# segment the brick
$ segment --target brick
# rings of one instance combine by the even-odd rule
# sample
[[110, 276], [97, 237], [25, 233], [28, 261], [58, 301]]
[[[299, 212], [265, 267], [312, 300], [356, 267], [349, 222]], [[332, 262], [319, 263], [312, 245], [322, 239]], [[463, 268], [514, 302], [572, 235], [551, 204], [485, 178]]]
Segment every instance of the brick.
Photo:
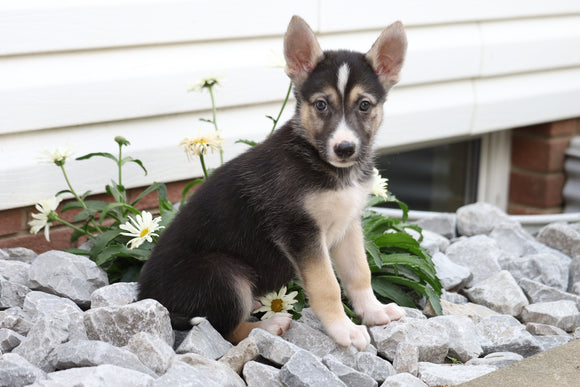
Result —
[[0, 236], [13, 234], [17, 233], [22, 230], [24, 226], [23, 222], [24, 214], [22, 209], [18, 208], [16, 209], [11, 209], [0, 211]]
[[42, 230], [37, 234], [22, 233], [19, 235], [6, 239], [0, 240], [0, 248], [23, 247], [29, 248], [39, 254], [51, 250], [62, 250], [74, 247], [70, 242], [70, 236], [73, 232], [68, 228], [50, 228], [50, 242], [46, 241], [44, 234], [44, 230]]
[[567, 138], [554, 138], [546, 139], [534, 137], [515, 135], [512, 139], [512, 165], [527, 169], [543, 172], [558, 172], [563, 170], [564, 165], [565, 153], [571, 141]]
[[527, 127], [521, 128], [516, 129], [515, 133], [520, 134], [526, 134], [530, 135], [546, 137], [565, 136], [571, 136], [575, 134], [579, 129], [580, 123], [578, 119], [571, 119], [567, 120], [553, 122], [541, 124]]
[[562, 191], [565, 181], [565, 177], [563, 173], [537, 173], [525, 171], [517, 169], [512, 169], [510, 176], [510, 187], [509, 200], [514, 203], [543, 208], [560, 206], [562, 203]]

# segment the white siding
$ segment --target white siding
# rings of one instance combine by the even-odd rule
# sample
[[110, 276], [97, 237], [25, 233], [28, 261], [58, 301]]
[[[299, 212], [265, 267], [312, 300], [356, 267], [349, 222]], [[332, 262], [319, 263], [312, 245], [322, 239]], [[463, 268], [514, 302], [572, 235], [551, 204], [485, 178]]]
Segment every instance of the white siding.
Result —
[[[401, 84], [390, 95], [384, 123], [377, 142], [378, 148], [404, 146], [451, 138], [465, 137], [524, 125], [580, 116], [580, 2], [576, 0], [537, 0], [485, 1], [443, 0], [386, 1], [368, 0], [362, 5], [350, 1], [298, 0], [290, 2], [252, 1], [77, 0], [0, 1], [0, 209], [29, 205], [64, 188], [64, 181], [56, 166], [37, 163], [40, 149], [72, 144], [78, 157], [88, 152], [117, 150], [112, 137], [122, 134], [132, 142], [127, 153], [143, 160], [150, 173], [146, 176], [136, 167], [125, 172], [127, 187], [141, 186], [156, 180], [173, 181], [200, 175], [199, 165], [188, 162], [177, 143], [184, 137], [211, 128], [197, 119], [210, 116], [208, 94], [186, 92], [198, 79], [211, 75], [224, 75], [226, 79], [216, 96], [220, 110], [218, 119], [227, 143], [226, 157], [231, 158], [246, 148], [232, 143], [238, 138], [262, 139], [271, 126], [263, 115], [276, 113], [289, 83], [282, 70], [268, 65], [273, 52], [281, 52], [283, 33], [292, 14], [299, 14], [307, 20], [320, 37], [322, 48], [345, 48], [366, 51], [384, 27], [398, 18], [406, 24], [410, 48]], [[67, 170], [78, 191], [100, 192], [115, 172], [111, 160], [67, 162]], [[284, 117], [292, 114], [292, 105]]]

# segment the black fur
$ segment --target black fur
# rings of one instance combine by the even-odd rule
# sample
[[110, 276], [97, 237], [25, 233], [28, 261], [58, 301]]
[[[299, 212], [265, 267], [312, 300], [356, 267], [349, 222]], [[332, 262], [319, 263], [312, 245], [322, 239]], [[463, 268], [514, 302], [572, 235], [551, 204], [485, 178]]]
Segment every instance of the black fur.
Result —
[[368, 85], [381, 104], [386, 95], [370, 65], [362, 54], [341, 51], [325, 52], [325, 57], [316, 67], [309, 78], [296, 91], [297, 105], [295, 117], [262, 143], [219, 168], [193, 195], [162, 236], [141, 273], [139, 299], [155, 298], [170, 310], [173, 326], [178, 329], [190, 329], [189, 320], [195, 316], [205, 316], [224, 337], [228, 337], [237, 325], [246, 319], [247, 308], [238, 293], [234, 279], [245, 278], [253, 285], [253, 296], [259, 296], [279, 288], [294, 276], [303, 254], [317, 239], [317, 223], [301, 206], [304, 196], [316, 190], [333, 190], [371, 179], [373, 166], [370, 135], [366, 136], [365, 148], [354, 165], [347, 168], [337, 168], [325, 161], [320, 148], [308, 140], [299, 115], [300, 108], [310, 95], [322, 86], [335, 85], [338, 66], [346, 61], [351, 67], [348, 89], [354, 81]]

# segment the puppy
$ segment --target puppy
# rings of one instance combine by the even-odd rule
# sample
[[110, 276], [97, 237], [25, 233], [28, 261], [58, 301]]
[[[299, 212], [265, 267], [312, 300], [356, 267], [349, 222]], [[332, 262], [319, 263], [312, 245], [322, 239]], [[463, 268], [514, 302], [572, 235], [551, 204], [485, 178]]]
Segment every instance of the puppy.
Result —
[[303, 19], [293, 16], [284, 39], [284, 52], [287, 64], [286, 72], [293, 82], [297, 108], [293, 118], [264, 141], [218, 169], [192, 196], [163, 234], [140, 275], [140, 299], [155, 298], [170, 311], [173, 326], [177, 329], [189, 329], [194, 316], [205, 316], [223, 336], [235, 343], [245, 338], [254, 327], [261, 327], [279, 335], [289, 327], [290, 315], [278, 314], [266, 321], [248, 322], [255, 297], [278, 289], [297, 274], [302, 282], [312, 308], [331, 337], [342, 346], [352, 345], [361, 350], [369, 344], [370, 338], [365, 326], [357, 326], [345, 315], [341, 301], [341, 290], [334, 273], [338, 274], [356, 312], [366, 325], [381, 325], [402, 317], [405, 312], [395, 304], [384, 305], [377, 300], [371, 287], [371, 275], [366, 259], [360, 218], [372, 185], [373, 167], [372, 143], [375, 132], [381, 123], [387, 92], [399, 79], [407, 44], [403, 25], [399, 21], [386, 28], [366, 54], [348, 51], [322, 51], [313, 32]]

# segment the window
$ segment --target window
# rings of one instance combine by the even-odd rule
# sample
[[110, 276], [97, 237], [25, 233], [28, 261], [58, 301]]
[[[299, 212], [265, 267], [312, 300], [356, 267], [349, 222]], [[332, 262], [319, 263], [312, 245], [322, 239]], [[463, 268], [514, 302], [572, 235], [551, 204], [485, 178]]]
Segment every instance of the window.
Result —
[[388, 188], [395, 196], [407, 204], [411, 210], [447, 212], [455, 212], [461, 205], [476, 202], [478, 193], [478, 174], [480, 161], [481, 139], [476, 139], [428, 147], [404, 152], [383, 154], [378, 157], [376, 164], [382, 176], [389, 179]]

